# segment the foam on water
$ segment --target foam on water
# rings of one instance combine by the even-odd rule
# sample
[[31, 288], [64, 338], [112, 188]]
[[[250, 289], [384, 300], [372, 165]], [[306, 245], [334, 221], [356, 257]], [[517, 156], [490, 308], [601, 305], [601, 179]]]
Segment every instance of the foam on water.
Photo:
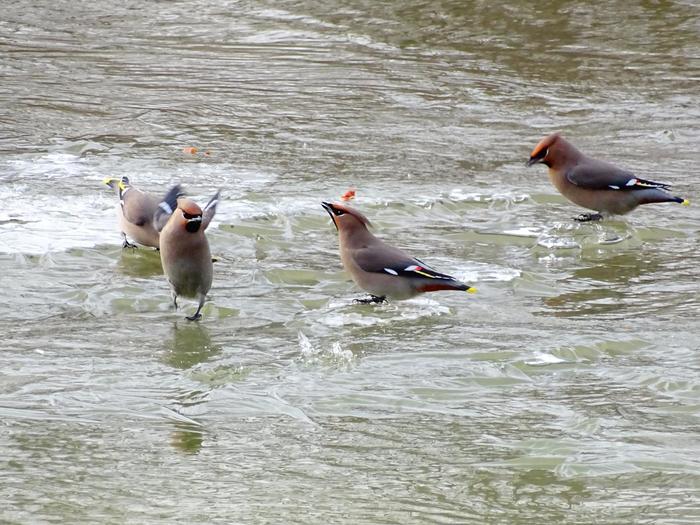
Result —
[[450, 200], [456, 202], [480, 202], [503, 203], [508, 205], [525, 201], [531, 197], [525, 193], [508, 192], [487, 194], [467, 191], [459, 187], [451, 190], [448, 195]]
[[549, 353], [539, 352], [535, 352], [530, 360], [525, 361], [526, 364], [536, 366], [555, 364], [563, 363], [567, 362], [566, 360]]
[[[172, 171], [166, 172], [153, 161], [128, 160], [121, 164], [118, 171], [113, 170], [113, 160], [98, 157], [86, 158], [62, 152], [51, 152], [31, 160], [20, 158], [7, 160], [0, 170], [6, 181], [0, 188], [0, 198], [3, 202], [3, 208], [0, 212], [0, 253], [42, 254], [51, 252], [121, 243], [116, 210], [119, 202], [113, 192], [101, 182], [106, 177], [120, 177], [127, 174], [136, 187], [157, 195], [159, 187], [163, 192], [172, 184], [181, 181], [192, 198], [201, 203], [206, 202], [217, 188], [222, 188], [222, 197], [212, 229], [222, 222], [232, 222], [242, 217], [253, 217], [265, 213], [298, 213], [312, 205], [310, 198], [302, 202], [290, 196], [272, 204], [261, 205], [245, 199], [246, 194], [260, 190], [275, 180], [275, 174], [238, 170], [226, 164], [188, 163], [174, 166]], [[37, 192], [36, 180], [46, 180], [45, 190]], [[207, 180], [207, 191], [195, 183], [200, 180]], [[34, 188], [30, 194], [28, 187]]]
[[574, 238], [557, 236], [546, 234], [542, 234], [537, 239], [537, 245], [549, 249], [580, 249], [581, 245]]
[[314, 346], [306, 335], [300, 330], [298, 335], [300, 354], [300, 359], [307, 364], [320, 364], [318, 363], [341, 365], [349, 365], [354, 361], [355, 357], [352, 351], [343, 348], [339, 341], [334, 341], [330, 347], [326, 346]]
[[[366, 327], [371, 326], [378, 326], [390, 324], [398, 319], [405, 320], [414, 320], [450, 314], [450, 308], [441, 304], [437, 300], [429, 299], [425, 295], [402, 301], [392, 301], [388, 303], [373, 305], [353, 304], [354, 299], [341, 300], [333, 299], [328, 304], [330, 310], [327, 315], [321, 317], [318, 321], [326, 326], [333, 327], [341, 327], [349, 325]], [[356, 311], [346, 311], [352, 309]]]
[[502, 282], [509, 282], [521, 276], [522, 272], [517, 269], [487, 263], [471, 262], [467, 268], [466, 265], [457, 265], [452, 271], [454, 276], [461, 281], [468, 283], [475, 283], [487, 281]]

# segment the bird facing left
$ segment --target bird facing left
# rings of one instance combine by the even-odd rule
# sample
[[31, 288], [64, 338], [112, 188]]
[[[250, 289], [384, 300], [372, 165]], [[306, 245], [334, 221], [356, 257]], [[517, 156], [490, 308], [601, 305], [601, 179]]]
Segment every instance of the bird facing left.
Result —
[[200, 320], [201, 312], [213, 280], [213, 265], [208, 241], [205, 232], [215, 214], [220, 195], [219, 191], [212, 197], [203, 209], [192, 200], [185, 198], [180, 185], [175, 185], [168, 192], [158, 206], [154, 216], [155, 227], [160, 233], [160, 252], [163, 269], [170, 286], [173, 302], [176, 309], [178, 296], [198, 299], [198, 307], [194, 315], [185, 318], [191, 321]]
[[422, 293], [444, 290], [465, 291], [473, 293], [477, 290], [449, 275], [437, 272], [421, 261], [375, 237], [369, 230], [370, 222], [362, 213], [344, 204], [322, 202], [322, 206], [330, 216], [339, 233], [340, 253], [342, 263], [356, 284], [370, 294], [370, 299], [355, 300], [361, 303], [383, 303], [387, 298], [399, 300], [410, 298]]
[[124, 248], [133, 248], [137, 246], [129, 242], [129, 238], [138, 244], [158, 249], [160, 244], [158, 232], [153, 222], [154, 215], [158, 207], [159, 199], [132, 186], [128, 177], [124, 176], [120, 178], [106, 178], [103, 182], [115, 191], [120, 200], [117, 210]]

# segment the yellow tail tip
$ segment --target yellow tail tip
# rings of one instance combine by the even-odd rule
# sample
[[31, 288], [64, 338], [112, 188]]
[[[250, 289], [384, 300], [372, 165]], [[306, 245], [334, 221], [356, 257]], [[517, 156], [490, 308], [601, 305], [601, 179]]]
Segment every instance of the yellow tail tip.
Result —
[[690, 205], [690, 201], [688, 199], [684, 199], [681, 204], [684, 206], [688, 206]]
[[117, 179], [110, 177], [108, 177], [102, 180], [102, 182], [103, 184], [108, 185], [113, 182], [117, 180]]
[[477, 289], [474, 287], [470, 287], [465, 291], [468, 293], [473, 294], [477, 293]]

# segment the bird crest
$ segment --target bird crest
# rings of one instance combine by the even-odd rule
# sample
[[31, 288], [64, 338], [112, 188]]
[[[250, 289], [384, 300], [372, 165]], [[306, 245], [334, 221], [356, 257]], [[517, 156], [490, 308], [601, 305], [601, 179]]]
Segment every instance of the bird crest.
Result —
[[202, 216], [202, 209], [195, 202], [190, 199], [184, 198], [179, 198], [177, 202], [177, 207], [182, 210], [185, 215], [194, 216]]
[[329, 203], [325, 202], [321, 204], [331, 216], [335, 224], [335, 218], [346, 214], [351, 215], [366, 227], [370, 227], [371, 223], [366, 216], [357, 210], [347, 205], [336, 203]]
[[541, 158], [545, 157], [548, 149], [560, 138], [560, 134], [557, 131], [543, 138], [535, 147], [532, 152], [530, 156], [532, 159]]

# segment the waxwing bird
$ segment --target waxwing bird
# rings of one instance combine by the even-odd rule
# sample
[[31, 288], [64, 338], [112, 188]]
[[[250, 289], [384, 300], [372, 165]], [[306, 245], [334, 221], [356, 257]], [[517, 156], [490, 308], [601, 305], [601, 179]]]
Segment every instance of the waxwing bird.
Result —
[[194, 315], [185, 318], [191, 321], [201, 319], [201, 311], [212, 283], [213, 275], [213, 263], [205, 231], [215, 214], [220, 192], [216, 193], [202, 210], [195, 202], [184, 197], [181, 187], [177, 185], [170, 189], [159, 205], [154, 215], [154, 222], [160, 233], [160, 252], [163, 269], [170, 286], [174, 305], [177, 310], [177, 296], [182, 296], [199, 299], [198, 308]]
[[689, 201], [683, 198], [671, 195], [666, 190], [670, 189], [670, 185], [642, 179], [630, 172], [605, 161], [594, 159], [583, 154], [557, 132], [542, 139], [536, 146], [527, 162], [527, 167], [540, 162], [548, 166], [550, 180], [560, 193], [574, 203], [597, 212], [593, 214], [583, 214], [576, 219], [583, 221], [602, 219], [603, 215], [626, 214], [642, 204], [672, 202], [688, 205]]
[[116, 191], [120, 201], [117, 210], [124, 248], [133, 248], [137, 246], [129, 242], [128, 238], [143, 246], [159, 248], [159, 234], [153, 223], [153, 218], [159, 202], [158, 198], [148, 194], [132, 186], [128, 177], [124, 176], [119, 179], [115, 178], [107, 178], [103, 182]]
[[322, 206], [329, 214], [339, 233], [340, 253], [342, 264], [357, 285], [370, 294], [370, 298], [356, 301], [363, 303], [382, 303], [388, 298], [399, 300], [411, 298], [421, 293], [443, 290], [465, 291], [473, 293], [475, 289], [448, 275], [437, 272], [419, 260], [394, 247], [387, 244], [373, 235], [369, 230], [370, 221], [358, 211], [344, 204], [322, 202]]

